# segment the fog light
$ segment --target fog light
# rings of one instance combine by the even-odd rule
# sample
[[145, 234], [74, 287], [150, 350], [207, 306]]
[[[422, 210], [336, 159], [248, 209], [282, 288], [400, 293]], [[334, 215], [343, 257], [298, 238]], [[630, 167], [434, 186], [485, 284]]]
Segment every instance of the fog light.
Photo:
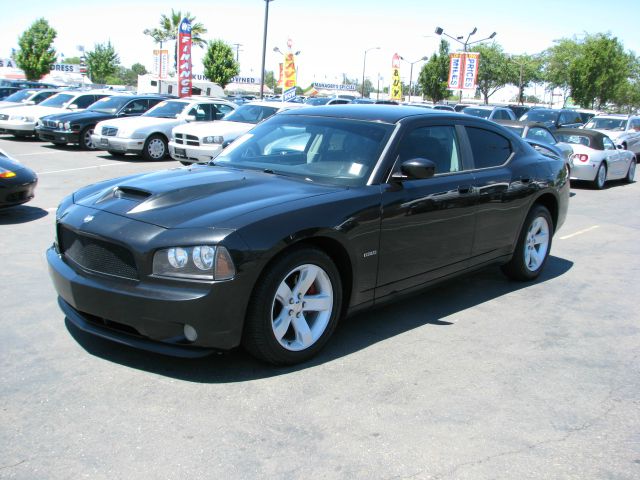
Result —
[[198, 335], [197, 334], [197, 330], [196, 332], [195, 328], [188, 324], [184, 324], [184, 334], [185, 338], [189, 341], [192, 342], [196, 341]]

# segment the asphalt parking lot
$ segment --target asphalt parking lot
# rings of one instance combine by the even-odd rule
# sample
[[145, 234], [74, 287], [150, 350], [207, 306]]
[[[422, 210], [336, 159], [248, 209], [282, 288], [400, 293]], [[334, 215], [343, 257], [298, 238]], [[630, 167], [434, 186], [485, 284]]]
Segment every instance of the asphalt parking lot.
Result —
[[344, 321], [322, 353], [310, 363], [292, 368], [276, 368], [259, 363], [240, 350], [197, 360], [164, 358], [84, 335], [64, 320], [48, 277], [44, 253], [53, 240], [55, 207], [64, 196], [89, 183], [112, 177], [179, 166], [175, 161], [145, 163], [133, 157], [115, 158], [104, 152], [83, 152], [74, 147], [56, 148], [40, 142], [0, 136], [0, 148], [37, 171], [40, 179], [35, 199], [22, 207], [0, 211], [2, 282], [0, 348], [0, 479], [153, 479], [206, 478], [245, 479], [640, 479], [640, 316], [636, 294], [640, 280], [640, 184], [611, 183], [603, 192], [580, 186], [573, 187], [568, 220], [555, 237], [548, 265], [538, 282], [519, 284], [508, 281], [495, 267]]

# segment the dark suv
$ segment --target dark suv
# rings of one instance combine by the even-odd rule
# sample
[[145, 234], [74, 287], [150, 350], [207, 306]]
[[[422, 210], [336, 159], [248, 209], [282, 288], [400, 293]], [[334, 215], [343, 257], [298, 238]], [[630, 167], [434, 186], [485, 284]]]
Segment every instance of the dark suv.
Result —
[[58, 145], [63, 145], [69, 143], [79, 144], [82, 149], [91, 150], [95, 148], [90, 138], [95, 126], [100, 121], [123, 117], [137, 116], [141, 115], [158, 103], [166, 99], [162, 96], [152, 94], [135, 96], [131, 95], [117, 95], [103, 98], [88, 106], [86, 110], [78, 112], [56, 114], [43, 117], [36, 129], [36, 133], [41, 140], [48, 141]]
[[518, 119], [521, 121], [526, 121], [544, 123], [549, 129], [555, 129], [563, 127], [568, 128], [577, 128], [585, 123], [579, 113], [574, 110], [564, 109], [532, 108]]

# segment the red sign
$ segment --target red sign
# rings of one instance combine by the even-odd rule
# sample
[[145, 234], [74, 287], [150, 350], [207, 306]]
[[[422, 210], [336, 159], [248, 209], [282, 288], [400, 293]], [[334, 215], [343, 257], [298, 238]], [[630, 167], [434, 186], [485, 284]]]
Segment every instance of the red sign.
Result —
[[450, 65], [448, 81], [448, 89], [454, 90], [469, 89], [475, 89], [477, 85], [477, 80], [479, 64], [479, 53], [467, 52], [469, 53], [454, 53], [450, 54]]
[[178, 94], [179, 98], [191, 96], [192, 92], [192, 66], [191, 49], [192, 45], [191, 30], [191, 23], [186, 17], [181, 20], [179, 28], [178, 39]]

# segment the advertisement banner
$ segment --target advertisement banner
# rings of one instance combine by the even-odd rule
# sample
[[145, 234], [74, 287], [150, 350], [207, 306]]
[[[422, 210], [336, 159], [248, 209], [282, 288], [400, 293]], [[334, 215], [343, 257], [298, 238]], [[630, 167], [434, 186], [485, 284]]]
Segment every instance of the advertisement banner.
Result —
[[400, 57], [396, 52], [392, 58], [392, 68], [390, 92], [390, 100], [402, 101], [402, 88], [400, 76]]
[[469, 52], [465, 54], [464, 69], [463, 84], [462, 89], [475, 89], [477, 86], [477, 80], [479, 64], [479, 60], [480, 54], [473, 52]]
[[192, 95], [192, 66], [191, 49], [192, 45], [191, 32], [191, 24], [188, 18], [184, 17], [181, 21], [179, 26], [178, 39], [178, 97], [187, 97]]
[[464, 53], [451, 53], [450, 56], [450, 64], [448, 82], [448, 89], [457, 90], [462, 89], [462, 69], [464, 61]]
[[153, 49], [153, 69], [152, 74], [162, 79], [166, 79], [168, 72], [168, 65], [169, 61], [168, 50], [161, 49], [163, 50]]
[[284, 68], [283, 66], [284, 74], [284, 81], [283, 90], [285, 91], [296, 86], [296, 73], [293, 53], [287, 53], [284, 57]]
[[277, 83], [278, 84], [276, 85], [281, 87], [283, 84], [283, 63], [279, 63], [279, 75]]

